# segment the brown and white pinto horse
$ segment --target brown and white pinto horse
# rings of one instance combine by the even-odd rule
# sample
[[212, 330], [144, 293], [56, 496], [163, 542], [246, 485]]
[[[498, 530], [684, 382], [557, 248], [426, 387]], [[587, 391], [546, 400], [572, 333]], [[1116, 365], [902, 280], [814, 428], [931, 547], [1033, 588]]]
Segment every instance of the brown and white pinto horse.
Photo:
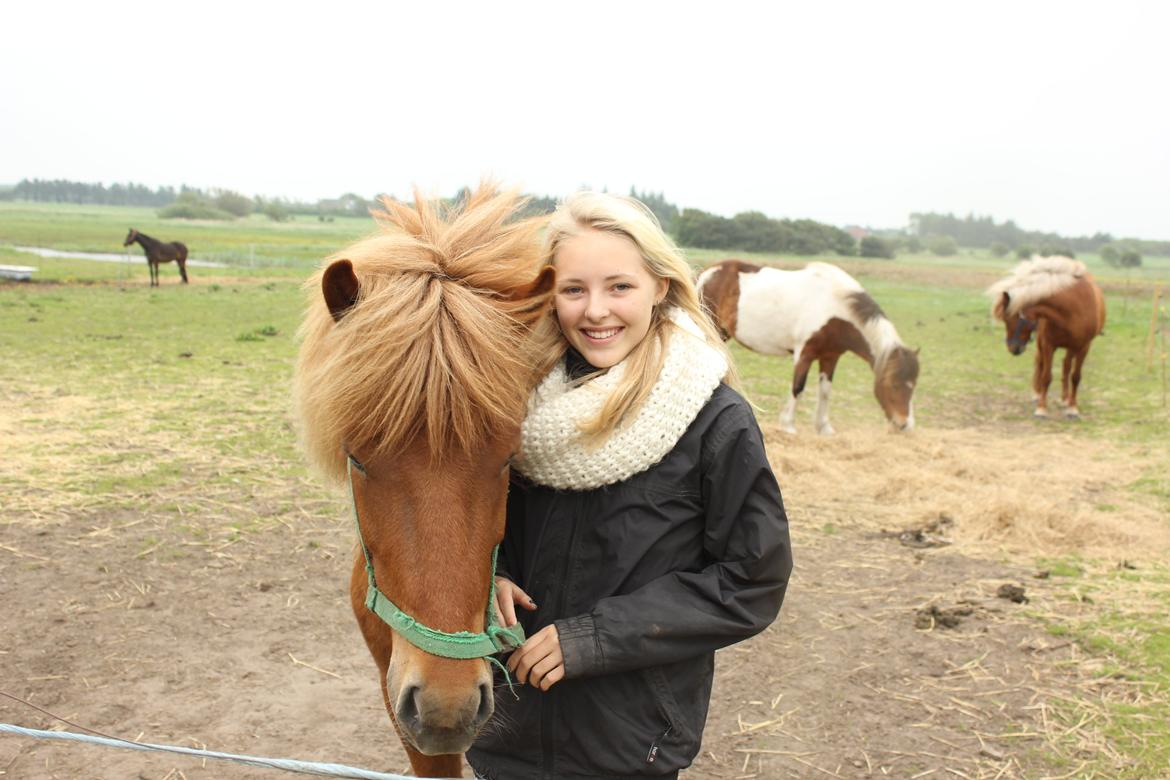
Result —
[[[417, 196], [414, 206], [383, 199], [384, 213], [375, 214], [383, 230], [334, 255], [306, 285], [311, 292], [294, 383], [303, 445], [316, 465], [340, 483], [347, 479], [347, 459], [359, 462], [351, 481], [358, 522], [381, 592], [418, 623], [440, 632], [484, 632], [492, 572], [492, 552], [503, 536], [510, 456], [517, 445], [526, 402], [535, 381], [529, 333], [551, 301], [553, 269], [537, 272], [541, 219], [517, 220], [523, 200], [483, 185], [453, 214]], [[431, 654], [410, 643], [364, 605], [369, 583], [362, 551], [355, 550], [350, 587], [352, 608], [378, 669], [384, 702], [417, 776], [460, 777], [463, 753], [494, 710], [492, 675], [485, 658], [458, 660]]]
[[820, 374], [815, 424], [818, 434], [834, 433], [827, 415], [831, 384], [837, 362], [846, 351], [861, 356], [875, 370], [874, 394], [894, 430], [910, 430], [913, 426], [912, 397], [919, 374], [917, 351], [907, 348], [880, 307], [851, 276], [835, 266], [817, 261], [798, 271], [787, 271], [726, 259], [704, 270], [697, 278], [703, 301], [725, 338], [733, 338], [751, 350], [770, 355], [793, 354], [795, 365], [791, 396], [780, 418], [781, 429], [795, 434], [795, 411], [813, 361], [819, 362]]
[[1065, 349], [1062, 373], [1062, 400], [1066, 417], [1078, 418], [1077, 393], [1083, 365], [1093, 339], [1103, 331], [1106, 313], [1103, 293], [1082, 262], [1067, 257], [1035, 257], [1020, 263], [1006, 277], [990, 287], [987, 292], [992, 301], [993, 315], [1005, 323], [1007, 348], [1014, 355], [1022, 355], [1034, 332], [1037, 340], [1033, 387], [1036, 404], [1034, 416], [1047, 417], [1047, 395], [1052, 377], [1052, 365], [1056, 349]]

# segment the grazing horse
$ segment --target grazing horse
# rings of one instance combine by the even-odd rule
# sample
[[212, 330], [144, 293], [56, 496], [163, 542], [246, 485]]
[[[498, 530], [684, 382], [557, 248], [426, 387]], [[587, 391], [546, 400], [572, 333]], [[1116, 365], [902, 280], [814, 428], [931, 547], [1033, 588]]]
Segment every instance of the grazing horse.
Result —
[[494, 710], [493, 680], [487, 657], [522, 640], [496, 622], [493, 594], [494, 550], [503, 537], [510, 458], [517, 446], [527, 399], [537, 380], [529, 335], [536, 321], [547, 316], [555, 272], [550, 268], [539, 271], [538, 237], [544, 218], [520, 220], [523, 199], [482, 184], [460, 209], [449, 211], [416, 195], [413, 206], [385, 198], [375, 216], [382, 230], [333, 255], [307, 284], [311, 299], [301, 329], [302, 342], [294, 382], [302, 445], [318, 468], [350, 489], [358, 541], [350, 581], [351, 605], [378, 671], [385, 706], [418, 776], [460, 777], [462, 755]]
[[780, 418], [781, 429], [795, 434], [795, 410], [813, 361], [819, 361], [820, 371], [815, 427], [824, 436], [834, 432], [827, 415], [831, 385], [837, 361], [847, 351], [861, 356], [875, 372], [874, 394], [894, 430], [910, 430], [913, 426], [912, 398], [919, 371], [917, 352], [906, 347], [879, 306], [852, 277], [836, 266], [815, 262], [798, 271], [786, 271], [727, 259], [704, 270], [697, 278], [703, 301], [725, 339], [733, 338], [751, 350], [770, 355], [793, 354], [795, 365], [791, 396]]
[[144, 251], [150, 268], [151, 286], [159, 286], [159, 264], [172, 261], [177, 263], [183, 283], [188, 283], [186, 264], [188, 252], [187, 248], [182, 242], [163, 242], [141, 233], [131, 227], [122, 245], [127, 247], [136, 242], [140, 244]]
[[1008, 276], [991, 286], [986, 292], [992, 301], [993, 316], [1005, 323], [1007, 349], [1014, 355], [1022, 355], [1034, 332], [1037, 340], [1033, 387], [1036, 402], [1035, 417], [1048, 417], [1047, 395], [1052, 376], [1052, 366], [1056, 348], [1064, 348], [1061, 400], [1067, 417], [1078, 418], [1077, 393], [1083, 365], [1093, 339], [1103, 331], [1106, 311], [1103, 293], [1082, 262], [1064, 257], [1034, 257], [1018, 264]]

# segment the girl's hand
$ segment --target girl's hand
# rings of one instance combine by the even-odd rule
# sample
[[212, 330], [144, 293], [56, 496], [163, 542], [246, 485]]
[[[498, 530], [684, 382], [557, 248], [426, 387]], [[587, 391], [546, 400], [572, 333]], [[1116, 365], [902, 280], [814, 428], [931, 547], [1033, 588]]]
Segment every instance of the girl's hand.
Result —
[[517, 604], [530, 611], [534, 611], [538, 607], [528, 594], [508, 578], [504, 577], [495, 577], [495, 601], [496, 617], [500, 624], [508, 628], [517, 623], [515, 605]]
[[555, 624], [550, 624], [528, 638], [521, 647], [512, 653], [507, 662], [508, 669], [514, 673], [521, 684], [528, 683], [544, 692], [565, 677], [564, 660]]

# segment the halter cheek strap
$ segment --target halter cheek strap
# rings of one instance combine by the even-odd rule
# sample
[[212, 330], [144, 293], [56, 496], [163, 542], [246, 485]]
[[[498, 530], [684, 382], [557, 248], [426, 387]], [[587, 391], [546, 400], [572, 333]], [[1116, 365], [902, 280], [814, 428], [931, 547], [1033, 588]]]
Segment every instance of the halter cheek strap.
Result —
[[364, 468], [351, 456], [347, 456], [347, 474], [353, 511], [358, 538], [365, 560], [368, 583], [365, 605], [386, 624], [404, 639], [425, 652], [442, 657], [457, 659], [485, 658], [503, 668], [502, 664], [491, 656], [497, 653], [516, 649], [524, 642], [525, 634], [519, 623], [511, 627], [502, 626], [495, 618], [495, 589], [494, 585], [498, 545], [492, 550], [492, 566], [485, 622], [486, 630], [478, 633], [462, 631], [452, 633], [436, 630], [421, 623], [401, 609], [377, 588], [371, 555], [363, 537], [353, 486], [352, 472], [355, 468], [364, 473]]

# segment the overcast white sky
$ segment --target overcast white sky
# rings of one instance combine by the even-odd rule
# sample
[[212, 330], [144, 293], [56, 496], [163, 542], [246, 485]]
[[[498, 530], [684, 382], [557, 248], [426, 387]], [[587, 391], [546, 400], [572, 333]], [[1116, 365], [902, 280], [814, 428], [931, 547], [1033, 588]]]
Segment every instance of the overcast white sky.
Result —
[[1162, 2], [715, 2], [324, 2], [299, 10], [294, 3], [104, 2], [7, 4], [0, 58], [0, 184], [41, 177], [231, 188], [245, 193], [313, 200], [346, 192], [408, 194], [412, 184], [447, 195], [487, 174], [535, 193], [563, 195], [581, 186], [661, 190], [674, 203], [730, 216], [740, 211], [878, 227], [903, 226], [912, 211], [974, 212], [1042, 231], [1170, 239], [1170, 4]]

